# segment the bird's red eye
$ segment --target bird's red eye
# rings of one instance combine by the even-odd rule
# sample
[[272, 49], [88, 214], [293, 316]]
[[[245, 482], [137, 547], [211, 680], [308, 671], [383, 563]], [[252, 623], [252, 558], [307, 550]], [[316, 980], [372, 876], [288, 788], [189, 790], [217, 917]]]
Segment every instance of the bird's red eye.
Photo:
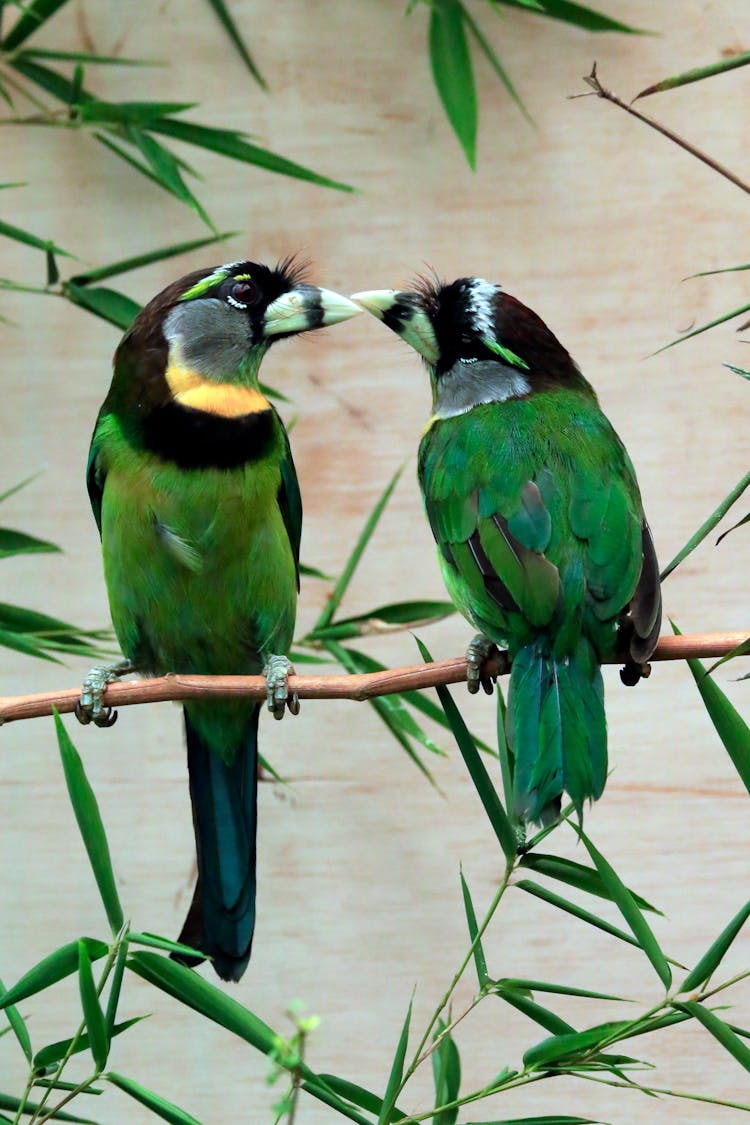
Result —
[[257, 288], [253, 282], [248, 280], [239, 280], [233, 285], [228, 296], [229, 303], [246, 309], [256, 298], [257, 294]]

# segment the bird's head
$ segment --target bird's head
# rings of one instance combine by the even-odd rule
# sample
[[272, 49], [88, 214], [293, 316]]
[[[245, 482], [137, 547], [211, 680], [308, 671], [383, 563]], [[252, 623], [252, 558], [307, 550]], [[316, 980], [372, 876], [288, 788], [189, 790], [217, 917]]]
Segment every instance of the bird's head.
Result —
[[420, 278], [411, 289], [364, 291], [353, 295], [353, 299], [399, 335], [419, 353], [430, 372], [437, 415], [460, 413], [479, 403], [524, 397], [536, 391], [556, 386], [588, 387], [572, 359], [543, 321], [530, 309], [495, 285], [480, 278], [464, 277], [449, 284]]
[[290, 259], [273, 268], [249, 261], [235, 262], [191, 273], [169, 285], [141, 311], [123, 341], [128, 350], [143, 353], [152, 348], [168, 349], [167, 365], [178, 364], [202, 376], [228, 380], [244, 370], [255, 375], [266, 350], [278, 339], [337, 323], [358, 314], [359, 308], [353, 302], [335, 292], [304, 283], [302, 269]]

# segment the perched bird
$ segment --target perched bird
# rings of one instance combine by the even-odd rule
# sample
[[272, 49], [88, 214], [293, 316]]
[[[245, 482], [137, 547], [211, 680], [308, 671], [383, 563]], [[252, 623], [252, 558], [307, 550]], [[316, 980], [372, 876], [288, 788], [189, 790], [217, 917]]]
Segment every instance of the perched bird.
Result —
[[489, 642], [508, 646], [512, 662], [506, 729], [514, 760], [514, 810], [522, 821], [547, 823], [558, 813], [563, 790], [578, 808], [602, 795], [607, 773], [607, 746], [600, 663], [622, 653], [624, 682], [637, 682], [657, 642], [662, 614], [658, 566], [632, 464], [622, 442], [601, 410], [594, 391], [563, 346], [534, 311], [484, 279], [468, 277], [446, 284], [421, 281], [411, 290], [362, 292], [353, 297], [420, 353], [432, 379], [433, 413], [419, 447], [418, 475], [446, 586], [458, 609], [482, 632], [468, 651], [470, 690], [478, 690]]
[[[280, 719], [287, 703], [287, 653], [293, 634], [299, 578], [298, 560], [302, 517], [301, 499], [287, 433], [259, 384], [260, 363], [274, 340], [341, 321], [361, 310], [339, 294], [305, 284], [291, 260], [272, 268], [244, 260], [192, 273], [169, 285], [142, 310], [116, 349], [112, 384], [95, 424], [86, 482], [102, 541], [105, 578], [115, 631], [127, 662], [112, 670], [95, 670], [85, 683], [78, 714], [82, 721], [110, 725], [114, 717], [100, 702], [105, 685], [120, 673], [267, 674], [270, 710]], [[238, 980], [247, 966], [254, 929], [255, 891], [258, 703], [245, 699], [208, 699], [184, 704], [187, 755], [198, 863], [198, 886], [180, 939], [210, 955], [220, 978]]]

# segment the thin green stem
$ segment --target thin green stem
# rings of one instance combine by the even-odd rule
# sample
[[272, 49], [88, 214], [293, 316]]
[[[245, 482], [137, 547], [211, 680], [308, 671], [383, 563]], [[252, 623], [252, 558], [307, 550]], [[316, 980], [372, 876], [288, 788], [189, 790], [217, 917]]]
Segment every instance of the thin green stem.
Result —
[[636, 1082], [625, 1082], [602, 1078], [587, 1073], [577, 1073], [576, 1077], [593, 1082], [619, 1088], [636, 1089], [647, 1094], [663, 1094], [667, 1096], [738, 1109], [750, 1113], [750, 1105], [732, 1101], [689, 1092], [675, 1090], [662, 1087], [646, 1086]]
[[412, 1060], [403, 1077], [396, 1096], [398, 1097], [406, 1085], [421, 1061], [421, 1056], [430, 1035], [442, 1012], [449, 1002], [453, 992], [471, 959], [499, 904], [509, 884], [510, 878], [516, 864], [516, 857], [512, 857], [507, 863], [503, 877], [491, 904], [469, 948], [444, 995], [436, 1008], [420, 1041]]
[[441, 1043], [455, 1028], [465, 1017], [471, 1013], [474, 1009], [489, 993], [483, 992], [479, 992], [474, 998], [469, 1006], [445, 1027], [424, 1052], [417, 1061], [416, 1066], [420, 1065], [438, 1048]]
[[531, 1071], [524, 1071], [509, 1078], [507, 1082], [498, 1085], [485, 1087], [473, 1093], [432, 1108], [426, 1111], [407, 1116], [400, 1121], [400, 1125], [411, 1125], [437, 1116], [443, 1112], [459, 1108], [493, 1095], [535, 1083], [553, 1076], [547, 1072]]
[[3, 82], [17, 93], [24, 97], [39, 109], [43, 113], [47, 113], [51, 112], [44, 102], [35, 97], [22, 83], [10, 76], [6, 69], [3, 69]]
[[56, 1116], [60, 1110], [74, 1098], [78, 1094], [83, 1092], [99, 1078], [101, 1071], [97, 1071], [92, 1075], [78, 1084], [63, 1097], [57, 1105], [49, 1109], [42, 1117], [36, 1118], [38, 1125], [42, 1125]]
[[30, 1072], [26, 1087], [20, 1101], [20, 1103], [13, 1121], [13, 1125], [18, 1125], [18, 1124], [23, 1113], [34, 1082], [34, 1074], [33, 1069]]
[[[741, 981], [750, 977], [750, 970], [745, 970], [723, 983], [718, 985], [711, 989], [706, 991], [702, 991], [698, 994], [697, 998], [701, 1003], [707, 999], [715, 995], [733, 985]], [[705, 990], [708, 982], [705, 982], [703, 986]]]

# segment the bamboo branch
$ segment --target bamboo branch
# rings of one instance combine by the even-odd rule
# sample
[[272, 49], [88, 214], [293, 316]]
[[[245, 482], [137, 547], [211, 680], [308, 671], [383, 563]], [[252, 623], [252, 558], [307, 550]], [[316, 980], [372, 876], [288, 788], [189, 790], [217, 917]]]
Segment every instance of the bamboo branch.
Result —
[[[289, 690], [301, 699], [345, 699], [361, 701], [385, 695], [463, 682], [468, 677], [465, 657], [451, 659], [364, 674], [342, 675], [293, 675], [289, 677]], [[209, 697], [243, 697], [260, 700], [266, 699], [266, 682], [264, 676], [216, 676], [171, 674], [163, 677], [111, 683], [102, 697], [106, 707], [118, 707], [165, 701], [179, 701]], [[651, 660], [661, 661], [724, 656], [748, 638], [749, 632], [741, 632], [666, 636], [661, 638]], [[51, 715], [54, 707], [60, 713], [72, 713], [80, 697], [80, 687], [14, 697], [0, 697], [0, 725], [13, 721]], [[508, 654], [503, 650], [489, 662], [492, 675], [506, 675], [510, 669]], [[616, 656], [609, 663], [623, 663], [622, 658]]]

